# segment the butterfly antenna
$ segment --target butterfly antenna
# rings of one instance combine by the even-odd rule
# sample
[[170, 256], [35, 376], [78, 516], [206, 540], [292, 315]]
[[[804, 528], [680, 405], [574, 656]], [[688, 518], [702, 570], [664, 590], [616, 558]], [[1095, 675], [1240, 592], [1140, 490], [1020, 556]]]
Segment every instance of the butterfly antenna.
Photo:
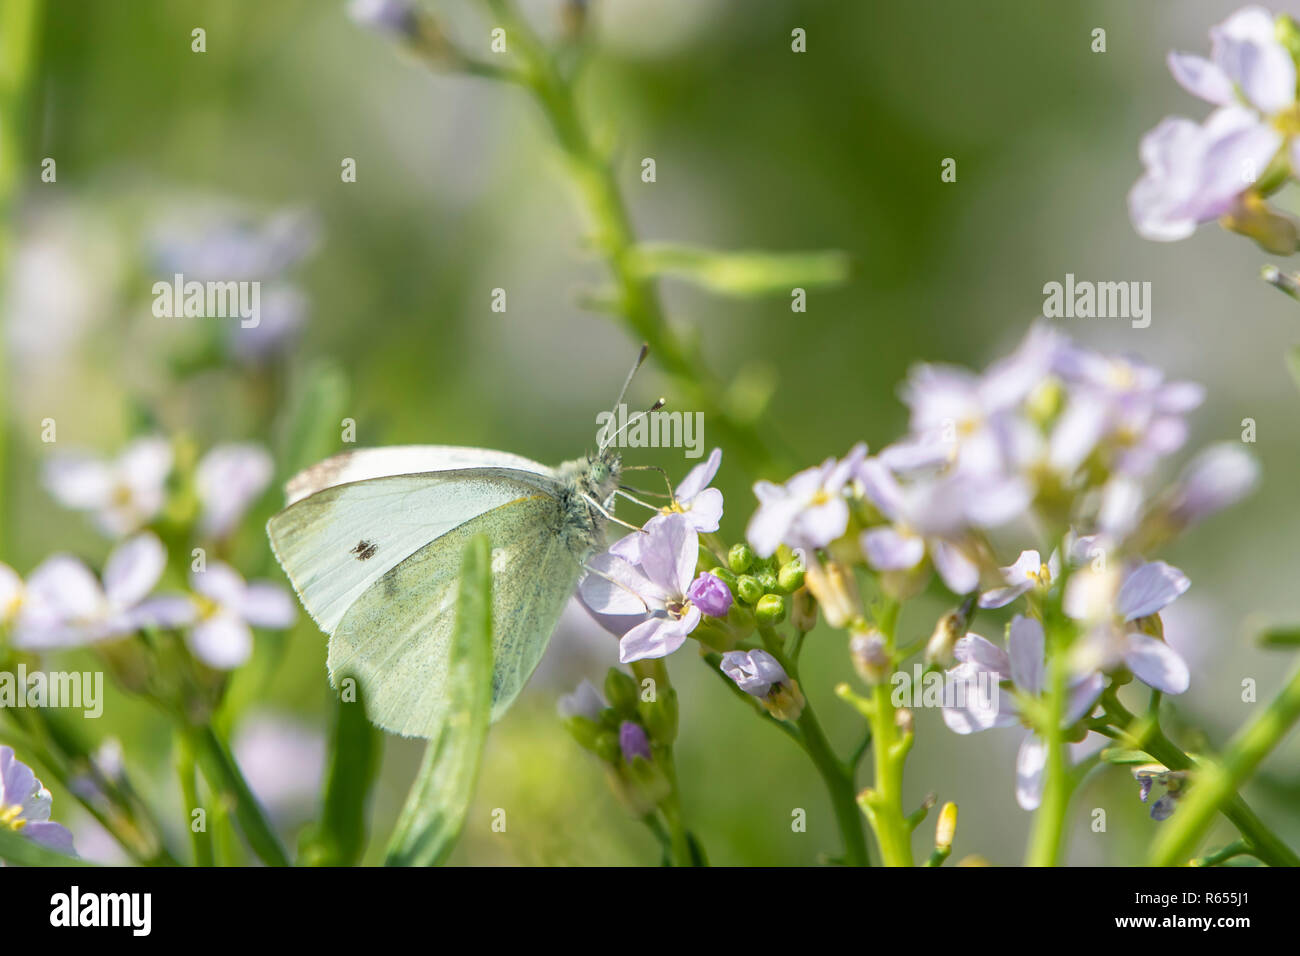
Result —
[[636, 422], [650, 414], [666, 406], [666, 398], [661, 397], [648, 409], [633, 416], [626, 421], [623, 426], [610, 434], [600, 443], [598, 453], [603, 454], [606, 449], [616, 440], [619, 435]]
[[649, 348], [648, 343], [643, 343], [640, 350], [637, 358], [633, 366], [629, 372], [614, 404], [613, 411], [616, 415], [619, 406], [621, 405], [629, 387], [636, 373], [644, 362], [648, 355]]

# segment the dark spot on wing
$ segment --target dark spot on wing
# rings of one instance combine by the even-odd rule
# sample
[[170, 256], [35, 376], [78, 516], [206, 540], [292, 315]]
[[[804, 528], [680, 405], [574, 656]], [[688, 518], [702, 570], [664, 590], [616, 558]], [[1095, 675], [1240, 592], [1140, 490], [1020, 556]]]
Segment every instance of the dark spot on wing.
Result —
[[378, 545], [363, 539], [357, 545], [350, 553], [356, 555], [357, 559], [362, 561], [367, 560], [375, 555], [378, 550]]

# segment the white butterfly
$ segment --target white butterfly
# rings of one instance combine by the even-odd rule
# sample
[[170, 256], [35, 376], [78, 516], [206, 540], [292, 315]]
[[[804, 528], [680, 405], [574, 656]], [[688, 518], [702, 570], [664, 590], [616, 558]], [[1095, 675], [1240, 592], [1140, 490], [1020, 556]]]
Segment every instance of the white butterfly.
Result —
[[507, 452], [447, 446], [404, 446], [354, 451], [337, 455], [298, 474], [287, 484], [288, 507], [267, 522], [272, 548], [308, 612], [329, 637], [328, 666], [332, 684], [353, 675], [360, 683], [371, 721], [404, 736], [433, 737], [444, 718], [449, 640], [453, 626], [461, 558], [470, 538], [486, 534], [492, 546], [494, 657], [492, 720], [504, 714], [534, 670], [591, 554], [603, 541], [623, 466], [608, 435], [596, 455], [552, 468]]

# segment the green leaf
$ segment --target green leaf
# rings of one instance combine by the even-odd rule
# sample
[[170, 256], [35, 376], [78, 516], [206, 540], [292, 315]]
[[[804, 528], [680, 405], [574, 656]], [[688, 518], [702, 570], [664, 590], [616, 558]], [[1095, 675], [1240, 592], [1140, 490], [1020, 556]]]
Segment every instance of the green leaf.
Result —
[[326, 866], [344, 866], [356, 864], [364, 851], [366, 836], [365, 809], [378, 767], [382, 735], [367, 719], [358, 688], [358, 698], [352, 702], [336, 701], [334, 730], [331, 740], [329, 767], [324, 789], [322, 818], [300, 842], [300, 862], [307, 865]]
[[296, 385], [290, 398], [287, 416], [282, 425], [280, 462], [285, 470], [280, 477], [285, 478], [339, 451], [341, 422], [345, 414], [350, 392], [347, 376], [338, 366], [328, 362], [318, 362], [308, 368]]
[[89, 862], [76, 858], [37, 843], [8, 828], [0, 827], [0, 860], [10, 863], [25, 866], [92, 866]]
[[425, 866], [442, 864], [450, 854], [460, 834], [476, 783], [490, 719], [492, 688], [491, 568], [489, 541], [480, 534], [468, 544], [462, 561], [455, 629], [449, 654], [449, 718], [437, 736], [427, 744], [424, 761], [398, 820], [388, 848], [386, 866]]
[[1274, 648], [1282, 648], [1286, 649], [1300, 647], [1300, 624], [1290, 626], [1281, 626], [1269, 628], [1260, 633], [1257, 638], [1258, 644], [1263, 647]]
[[1151, 763], [1158, 763], [1153, 757], [1141, 751], [1115, 747], [1109, 747], [1102, 750], [1100, 758], [1103, 762], [1114, 765], [1139, 765]]
[[838, 285], [848, 278], [850, 270], [849, 256], [841, 251], [778, 253], [758, 251], [722, 252], [675, 243], [640, 243], [631, 250], [631, 269], [643, 278], [673, 277], [690, 281], [710, 291], [725, 295], [746, 297], [789, 293], [794, 288]]

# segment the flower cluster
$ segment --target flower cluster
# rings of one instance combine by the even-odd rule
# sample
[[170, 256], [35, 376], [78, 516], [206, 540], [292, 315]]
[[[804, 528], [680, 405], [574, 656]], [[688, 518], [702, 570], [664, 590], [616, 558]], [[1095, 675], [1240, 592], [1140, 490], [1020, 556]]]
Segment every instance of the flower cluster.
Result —
[[[898, 608], [936, 577], [961, 605], [939, 621], [923, 650], [927, 665], [944, 668], [944, 722], [959, 735], [1018, 724], [1026, 729], [1016, 768], [1016, 798], [1027, 810], [1039, 806], [1050, 740], [1083, 740], [1106, 693], [1134, 679], [1168, 695], [1186, 692], [1192, 678], [1186, 662], [1165, 639], [1159, 613], [1191, 586], [1181, 570], [1146, 556], [1170, 537], [1249, 493], [1257, 479], [1257, 464], [1238, 445], [1216, 444], [1192, 459], [1177, 479], [1159, 486], [1168, 460], [1187, 442], [1187, 415], [1204, 400], [1200, 385], [1174, 380], [1139, 359], [1084, 349], [1050, 326], [1035, 324], [1015, 350], [980, 373], [929, 363], [912, 369], [901, 394], [911, 413], [908, 434], [872, 455], [865, 443], [777, 484], [760, 480], [753, 488], [758, 504], [742, 541], [725, 550], [717, 535], [722, 497], [707, 487], [719, 464], [718, 453], [690, 475], [671, 504], [592, 561], [580, 591], [590, 611], [620, 638], [624, 663], [668, 655], [693, 637], [717, 668], [770, 716], [793, 725], [807, 704], [795, 675], [799, 642], [788, 643], [775, 628], [791, 617], [799, 636], [812, 630], [818, 608], [829, 625], [848, 631], [851, 660], [867, 685], [883, 685], [906, 656], [894, 634]], [[971, 630], [974, 616], [1003, 609], [1010, 615], [1005, 646]], [[997, 560], [1006, 541], [1038, 533], [1012, 561]], [[891, 720], [900, 740], [910, 740], [911, 716], [902, 708]], [[848, 695], [869, 716], [882, 705]], [[864, 588], [875, 592], [874, 610], [863, 600]]]
[[1136, 230], [1146, 238], [1167, 241], [1185, 238], [1201, 223], [1220, 219], [1226, 227], [1252, 238], [1269, 251], [1287, 255], [1296, 251], [1297, 233], [1294, 223], [1276, 212], [1264, 199], [1300, 173], [1300, 107], [1297, 103], [1297, 63], [1300, 56], [1300, 30], [1290, 16], [1275, 16], [1258, 5], [1242, 8], [1210, 31], [1211, 58], [1171, 51], [1167, 62], [1176, 81], [1193, 95], [1217, 107], [1201, 124], [1182, 117], [1168, 117], [1142, 139], [1140, 154], [1146, 171], [1129, 193], [1130, 214]]
[[[215, 670], [234, 670], [252, 654], [252, 626], [275, 629], [289, 628], [295, 617], [294, 603], [284, 587], [265, 581], [246, 582], [233, 567], [196, 548], [186, 576], [189, 590], [158, 590], [169, 569], [169, 554], [162, 537], [180, 541], [185, 528], [192, 528], [197, 539], [220, 547], [271, 481], [270, 455], [257, 445], [241, 444], [215, 446], [184, 475], [176, 474], [173, 445], [159, 437], [133, 440], [115, 460], [79, 453], [58, 453], [47, 462], [44, 481], [52, 496], [67, 507], [87, 512], [100, 530], [117, 541], [99, 576], [78, 557], [60, 553], [46, 558], [24, 580], [10, 567], [0, 564], [0, 623], [14, 651], [36, 652], [122, 640], [146, 630], [183, 631], [194, 657]], [[181, 486], [169, 499], [172, 485]]]

